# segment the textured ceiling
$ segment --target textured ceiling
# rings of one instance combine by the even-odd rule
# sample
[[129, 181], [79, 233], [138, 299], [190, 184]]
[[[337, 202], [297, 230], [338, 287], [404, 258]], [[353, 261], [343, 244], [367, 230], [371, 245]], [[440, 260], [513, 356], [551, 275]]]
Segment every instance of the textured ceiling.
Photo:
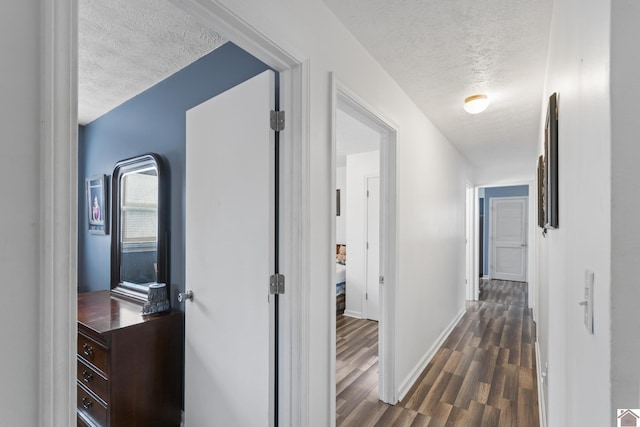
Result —
[[[536, 154], [541, 101], [552, 4], [550, 0], [323, 0], [382, 65], [419, 107], [476, 168], [497, 164], [533, 170]], [[79, 0], [79, 123], [86, 124], [208, 53], [225, 42], [218, 34], [206, 28], [166, 0]], [[479, 92], [487, 93], [491, 99], [490, 107], [480, 115], [469, 115], [462, 108], [464, 98]]]
[[221, 36], [198, 23], [195, 19], [165, 0], [79, 0], [78, 11], [79, 51], [78, 120], [80, 124], [86, 124], [114, 108], [215, 49], [226, 41]]
[[[553, 0], [324, 0], [334, 13], [398, 83], [419, 107], [474, 166], [480, 168], [496, 162], [530, 168], [533, 174], [536, 159], [538, 130]], [[485, 112], [472, 116], [463, 110], [463, 98], [478, 93], [487, 93], [492, 102]]]

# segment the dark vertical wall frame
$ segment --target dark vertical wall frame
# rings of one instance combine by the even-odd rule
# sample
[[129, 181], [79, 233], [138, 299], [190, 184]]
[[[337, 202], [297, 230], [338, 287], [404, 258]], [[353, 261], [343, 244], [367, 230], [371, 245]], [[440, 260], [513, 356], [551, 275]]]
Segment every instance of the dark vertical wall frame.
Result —
[[537, 209], [537, 214], [538, 216], [537, 221], [539, 228], [544, 228], [545, 224], [545, 209], [544, 205], [545, 201], [544, 192], [545, 171], [544, 164], [544, 156], [540, 155], [538, 160], [537, 173]]
[[479, 201], [479, 243], [480, 241], [479, 248], [479, 277], [484, 277], [484, 198], [480, 198]]
[[545, 191], [544, 195], [545, 201], [545, 228], [555, 229], [559, 226], [558, 203], [559, 198], [558, 189], [558, 105], [558, 98], [557, 93], [553, 93], [550, 97], [547, 112], [547, 117], [545, 129], [545, 183], [544, 187]]
[[207, 55], [85, 126], [80, 126], [78, 161], [79, 165], [78, 254], [78, 284], [80, 292], [110, 289], [110, 236], [88, 235], [88, 218], [85, 212], [85, 177], [111, 173], [116, 162], [150, 152], [158, 153], [164, 159], [170, 205], [166, 211], [170, 232], [170, 246], [168, 250], [171, 254], [168, 282], [172, 285], [172, 293], [184, 291], [184, 261], [185, 243], [184, 239], [185, 183], [186, 111], [191, 108], [267, 70], [268, 66], [238, 47], [228, 42]]

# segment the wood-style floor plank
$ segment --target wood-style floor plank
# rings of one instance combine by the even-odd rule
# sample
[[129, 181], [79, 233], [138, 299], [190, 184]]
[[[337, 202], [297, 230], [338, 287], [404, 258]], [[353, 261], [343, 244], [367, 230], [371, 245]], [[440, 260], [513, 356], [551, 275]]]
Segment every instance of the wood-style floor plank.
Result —
[[468, 303], [467, 311], [402, 401], [394, 407], [378, 401], [377, 322], [338, 316], [336, 336], [337, 359], [336, 364], [336, 419], [338, 427], [430, 427], [471, 426], [494, 427], [539, 427], [535, 357], [534, 352], [536, 331], [528, 304], [527, 283], [494, 280], [486, 281], [482, 280], [479, 302]]

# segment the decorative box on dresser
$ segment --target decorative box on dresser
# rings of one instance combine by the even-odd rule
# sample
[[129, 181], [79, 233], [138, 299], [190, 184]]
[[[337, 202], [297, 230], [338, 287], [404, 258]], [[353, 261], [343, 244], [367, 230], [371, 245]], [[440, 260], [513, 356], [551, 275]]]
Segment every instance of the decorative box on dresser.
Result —
[[184, 317], [182, 312], [175, 311], [155, 316], [141, 315], [142, 305], [114, 296], [108, 291], [78, 294], [77, 384], [77, 426], [109, 426], [113, 427], [128, 426], [180, 426], [182, 395], [182, 372]]

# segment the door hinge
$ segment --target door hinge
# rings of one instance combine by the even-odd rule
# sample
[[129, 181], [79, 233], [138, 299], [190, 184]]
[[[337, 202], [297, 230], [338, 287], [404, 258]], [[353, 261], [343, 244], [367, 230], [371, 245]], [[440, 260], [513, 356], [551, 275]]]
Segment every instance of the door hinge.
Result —
[[369, 242], [366, 242], [366, 248], [368, 251], [369, 247]]
[[379, 284], [384, 284], [384, 276], [380, 275], [382, 276], [379, 276]]
[[285, 276], [281, 274], [273, 274], [270, 278], [270, 285], [269, 289], [271, 295], [280, 294], [285, 294]]
[[272, 131], [279, 132], [285, 129], [285, 111], [273, 111], [273, 109], [270, 113], [270, 124]]
[[365, 293], [365, 299], [368, 300], [368, 293]]

